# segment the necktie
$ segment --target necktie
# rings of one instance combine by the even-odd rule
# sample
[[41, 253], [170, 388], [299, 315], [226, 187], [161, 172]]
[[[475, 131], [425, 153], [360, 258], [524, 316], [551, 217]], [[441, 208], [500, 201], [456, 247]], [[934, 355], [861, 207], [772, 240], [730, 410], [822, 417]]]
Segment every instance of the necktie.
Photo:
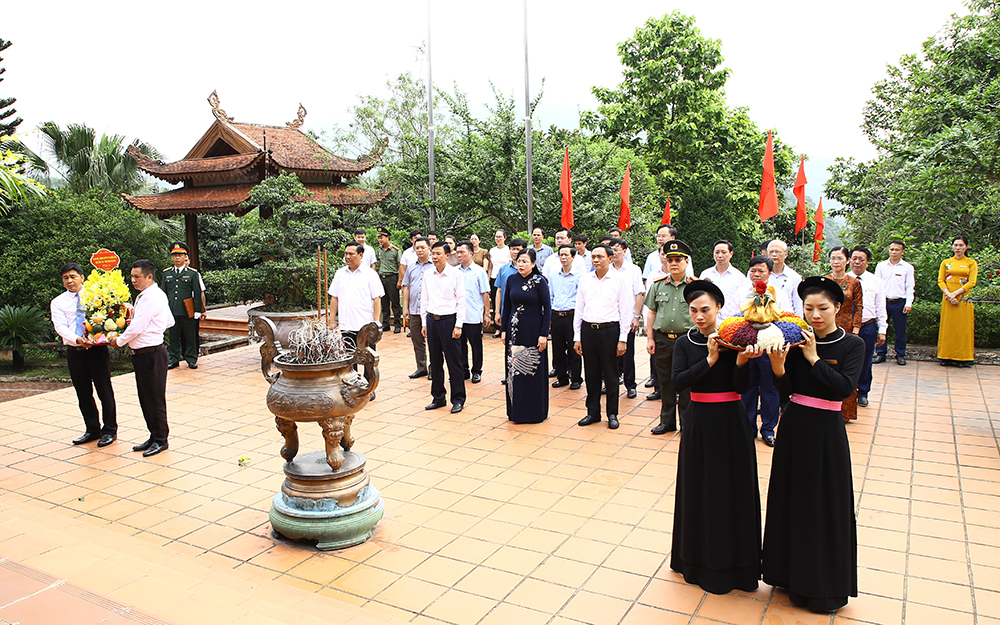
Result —
[[85, 335], [84, 329], [85, 311], [82, 305], [80, 292], [76, 292], [76, 334], [81, 337]]

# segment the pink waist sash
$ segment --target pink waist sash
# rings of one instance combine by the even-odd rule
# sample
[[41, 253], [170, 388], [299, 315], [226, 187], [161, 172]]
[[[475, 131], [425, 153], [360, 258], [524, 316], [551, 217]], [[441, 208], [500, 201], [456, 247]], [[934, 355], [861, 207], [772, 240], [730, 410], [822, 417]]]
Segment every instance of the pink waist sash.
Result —
[[799, 394], [792, 394], [790, 398], [791, 401], [800, 405], [826, 410], [836, 411], [838, 412], [842, 410], [842, 401], [832, 401]]
[[741, 396], [735, 392], [703, 393], [691, 392], [690, 397], [691, 401], [706, 403], [718, 403], [734, 401], [741, 401]]

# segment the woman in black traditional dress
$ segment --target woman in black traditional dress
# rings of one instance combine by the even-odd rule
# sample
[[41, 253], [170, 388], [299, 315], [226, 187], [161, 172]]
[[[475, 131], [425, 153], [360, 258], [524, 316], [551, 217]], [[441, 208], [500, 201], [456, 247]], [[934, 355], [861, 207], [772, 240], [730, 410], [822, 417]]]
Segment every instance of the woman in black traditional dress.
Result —
[[861, 372], [865, 349], [863, 340], [837, 326], [836, 315], [844, 301], [844, 292], [836, 282], [826, 277], [810, 277], [801, 282], [797, 291], [803, 302], [803, 316], [813, 329], [804, 332], [805, 342], [800, 349], [772, 349], [769, 354], [778, 389], [791, 399], [782, 415], [771, 467], [763, 545], [762, 570], [764, 583], [787, 589], [792, 602], [816, 612], [833, 612], [847, 604], [848, 597], [857, 596], [857, 535], [850, 449], [840, 403], [854, 392]]
[[735, 589], [750, 591], [757, 590], [760, 573], [761, 523], [754, 431], [741, 398], [749, 383], [749, 359], [760, 352], [740, 352], [718, 345], [715, 319], [724, 302], [723, 292], [714, 283], [700, 280], [689, 283], [683, 291], [695, 327], [676, 341], [673, 358], [672, 381], [676, 390], [691, 389], [691, 402], [684, 415], [684, 426], [678, 456], [671, 562], [670, 567], [684, 576], [685, 580], [715, 594], [725, 594]]
[[548, 411], [547, 344], [551, 314], [550, 295], [547, 281], [536, 268], [534, 249], [528, 248], [521, 251], [514, 262], [518, 272], [508, 278], [503, 296], [502, 315], [502, 329], [509, 342], [509, 374], [506, 389], [508, 419], [517, 423], [538, 423], [546, 420]]

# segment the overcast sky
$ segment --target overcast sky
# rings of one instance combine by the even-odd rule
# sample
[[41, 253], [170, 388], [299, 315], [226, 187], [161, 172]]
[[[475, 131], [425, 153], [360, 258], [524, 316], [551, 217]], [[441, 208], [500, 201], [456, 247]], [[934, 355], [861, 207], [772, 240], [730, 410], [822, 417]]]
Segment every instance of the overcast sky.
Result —
[[[305, 128], [320, 131], [350, 121], [348, 110], [362, 94], [385, 95], [385, 80], [407, 71], [426, 78], [426, 64], [417, 51], [428, 37], [428, 3], [424, 0], [384, 0], [372, 2], [223, 2], [176, 0], [168, 3], [56, 1], [37, 4], [19, 0], [5, 4], [0, 36], [14, 43], [3, 55], [6, 69], [0, 95], [16, 97], [22, 135], [41, 122], [84, 123], [102, 132], [137, 137], [156, 146], [168, 160], [181, 159], [213, 121], [206, 97], [217, 89], [223, 109], [238, 121], [278, 125], [294, 119], [299, 101], [308, 109]], [[703, 35], [722, 40], [725, 65], [733, 71], [726, 88], [730, 106], [748, 106], [751, 118], [762, 128], [773, 128], [797, 150], [822, 163], [842, 155], [868, 160], [875, 154], [859, 130], [871, 87], [902, 54], [919, 52], [921, 41], [940, 30], [951, 14], [968, 12], [959, 0], [841, 0], [834, 2], [763, 0], [580, 2], [528, 0], [530, 83], [535, 94], [545, 78], [545, 95], [536, 113], [536, 126], [578, 127], [578, 111], [596, 108], [590, 87], [618, 85], [621, 69], [615, 48], [649, 18], [676, 10], [694, 15]], [[430, 0], [434, 84], [450, 90], [454, 82], [478, 105], [491, 101], [489, 80], [524, 107], [523, 1]], [[812, 198], [822, 194], [815, 186], [806, 190]]]

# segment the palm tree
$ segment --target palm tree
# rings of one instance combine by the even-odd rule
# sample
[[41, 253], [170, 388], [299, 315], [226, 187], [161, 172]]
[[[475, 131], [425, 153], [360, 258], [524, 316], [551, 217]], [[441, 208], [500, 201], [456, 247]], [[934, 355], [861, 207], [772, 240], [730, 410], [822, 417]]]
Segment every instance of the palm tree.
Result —
[[31, 196], [41, 196], [46, 190], [36, 181], [24, 173], [24, 155], [10, 148], [8, 144], [12, 141], [8, 136], [0, 137], [0, 216], [5, 215], [17, 201], [21, 201]]
[[[126, 153], [128, 145], [123, 135], [102, 135], [98, 138], [95, 130], [82, 124], [71, 124], [63, 131], [55, 122], [47, 122], [38, 128], [44, 134], [45, 150], [56, 162], [54, 169], [65, 179], [73, 193], [81, 193], [91, 189], [99, 189], [106, 193], [122, 193], [133, 194], [140, 190], [144, 184], [142, 174], [133, 158]], [[160, 153], [153, 147], [136, 139], [131, 144], [139, 149], [141, 153], [156, 159], [161, 157]]]

